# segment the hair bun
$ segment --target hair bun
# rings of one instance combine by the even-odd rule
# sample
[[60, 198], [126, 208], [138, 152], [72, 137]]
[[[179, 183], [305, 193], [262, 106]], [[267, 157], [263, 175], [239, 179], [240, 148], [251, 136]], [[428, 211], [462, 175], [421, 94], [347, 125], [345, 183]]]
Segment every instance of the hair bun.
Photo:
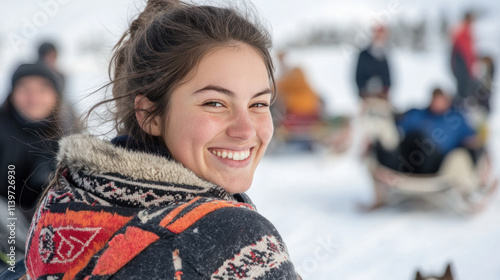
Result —
[[178, 0], [149, 0], [143, 12], [131, 23], [129, 28], [131, 36], [133, 37], [137, 30], [138, 30], [150, 19], [160, 12], [166, 11], [177, 5], [182, 3]]
[[180, 4], [180, 1], [178, 0], [149, 0], [145, 9], [145, 11], [152, 10], [152, 12], [157, 11], [155, 12], [159, 11], [166, 10], [173, 6]]

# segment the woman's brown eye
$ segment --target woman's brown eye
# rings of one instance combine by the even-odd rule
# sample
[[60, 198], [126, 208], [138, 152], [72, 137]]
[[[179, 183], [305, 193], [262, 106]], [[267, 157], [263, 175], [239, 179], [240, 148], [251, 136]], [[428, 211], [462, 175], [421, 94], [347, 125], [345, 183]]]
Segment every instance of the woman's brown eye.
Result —
[[205, 106], [217, 107], [221, 107], [223, 106], [222, 103], [215, 101], [212, 101], [204, 103]]

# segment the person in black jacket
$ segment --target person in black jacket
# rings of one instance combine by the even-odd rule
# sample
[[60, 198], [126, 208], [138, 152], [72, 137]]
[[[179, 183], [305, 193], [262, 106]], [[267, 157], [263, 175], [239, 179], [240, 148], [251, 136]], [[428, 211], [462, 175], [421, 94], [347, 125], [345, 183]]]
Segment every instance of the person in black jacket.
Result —
[[[18, 252], [16, 258], [21, 257], [24, 252], [27, 230], [39, 197], [48, 182], [50, 174], [55, 170], [55, 162], [53, 158], [57, 149], [57, 141], [63, 132], [59, 126], [60, 88], [52, 71], [41, 63], [20, 65], [12, 76], [12, 89], [0, 110], [0, 127], [3, 131], [0, 135], [0, 167], [3, 178], [0, 182], [0, 203], [2, 220], [15, 221], [15, 244], [8, 238], [12, 235], [7, 223], [2, 223], [0, 230], [1, 239], [0, 250], [7, 255], [11, 250], [12, 244]], [[15, 220], [8, 220], [8, 218], [15, 218]]]
[[[16, 202], [21, 208], [17, 210], [23, 214], [30, 219], [39, 194], [49, 178], [49, 174], [55, 169], [53, 157], [56, 151], [56, 139], [62, 135], [57, 122], [60, 99], [60, 89], [56, 78], [47, 66], [38, 63], [34, 64], [24, 64], [18, 67], [12, 78], [12, 89], [0, 110], [0, 126], [3, 131], [0, 135], [0, 165], [3, 174], [7, 174], [8, 167], [15, 168], [15, 190]], [[0, 180], [1, 197], [8, 198], [8, 180]]]
[[359, 96], [362, 98], [373, 96], [379, 96], [377, 97], [387, 98], [391, 84], [391, 77], [386, 52], [386, 44], [388, 33], [385, 27], [381, 26], [378, 26], [375, 31], [373, 41], [369, 47], [360, 52], [356, 69], [356, 76], [355, 78]]

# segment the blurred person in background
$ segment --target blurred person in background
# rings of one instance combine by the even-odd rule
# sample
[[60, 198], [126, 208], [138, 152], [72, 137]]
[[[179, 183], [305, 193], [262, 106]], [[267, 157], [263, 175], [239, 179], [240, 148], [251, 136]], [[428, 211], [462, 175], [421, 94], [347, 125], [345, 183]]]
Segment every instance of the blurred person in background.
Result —
[[[418, 174], [433, 174], [437, 173], [445, 156], [452, 151], [458, 148], [463, 147], [473, 152], [475, 152], [479, 145], [475, 129], [470, 126], [464, 116], [459, 112], [452, 108], [452, 99], [444, 92], [439, 88], [435, 88], [432, 93], [432, 98], [428, 107], [424, 109], [411, 109], [398, 118], [397, 122], [397, 126], [401, 134], [401, 141], [398, 148], [392, 151], [385, 151], [380, 145], [376, 146], [376, 153], [378, 161], [383, 165], [397, 171]], [[475, 160], [475, 153], [470, 154], [473, 155], [472, 160]]]
[[435, 88], [433, 92], [431, 101], [428, 107], [424, 109], [412, 109], [397, 118], [397, 125], [402, 140], [394, 147], [388, 149], [383, 140], [384, 130], [378, 129], [372, 142], [375, 161], [370, 170], [374, 182], [375, 202], [369, 206], [361, 206], [365, 210], [372, 210], [387, 204], [390, 200], [389, 190], [401, 190], [402, 194], [426, 199], [440, 206], [448, 206], [459, 213], [468, 214], [476, 213], [484, 208], [497, 186], [497, 180], [492, 171], [489, 156], [484, 146], [487, 135], [474, 125], [470, 125], [463, 113], [452, 106], [454, 100], [439, 88]]
[[286, 114], [308, 119], [319, 120], [321, 115], [322, 107], [322, 102], [320, 98], [313, 89], [308, 81], [303, 69], [299, 67], [290, 67], [286, 60], [286, 52], [282, 51], [277, 56], [281, 72], [280, 78], [278, 79], [277, 84], [278, 97], [285, 107]]
[[[57, 149], [57, 141], [65, 132], [60, 124], [61, 89], [56, 76], [46, 65], [39, 63], [33, 64], [22, 64], [13, 73], [10, 93], [0, 109], [0, 126], [2, 130], [0, 137], [0, 165], [3, 174], [10, 174], [14, 176], [15, 185], [14, 189], [7, 179], [0, 181], [0, 202], [6, 206], [1, 209], [7, 209], [7, 201], [13, 200], [9, 195], [15, 194], [15, 201], [16, 205], [15, 212], [17, 220], [16, 225], [16, 249], [21, 252], [17, 255], [22, 257], [27, 234], [27, 228], [34, 212], [39, 196], [48, 182], [50, 175], [55, 169], [55, 161], [54, 156]], [[6, 252], [9, 246], [4, 235], [8, 235], [9, 231], [4, 225], [0, 228], [2, 252]], [[0, 211], [4, 216], [9, 211]], [[13, 170], [14, 174], [7, 172]]]
[[357, 63], [355, 77], [356, 84], [358, 89], [358, 93], [361, 98], [372, 97], [379, 97], [387, 100], [391, 85], [391, 76], [390, 69], [387, 57], [387, 49], [388, 31], [386, 27], [380, 25], [375, 28], [372, 41], [368, 47], [360, 52]]
[[297, 66], [292, 68], [286, 60], [286, 51], [281, 51], [277, 56], [277, 60], [281, 75], [276, 83], [277, 93], [277, 97], [276, 104], [273, 105], [273, 109], [281, 114], [274, 119], [280, 119], [281, 122], [277, 124], [278, 128], [277, 133], [281, 135], [287, 142], [297, 144], [299, 148], [311, 151], [315, 140], [314, 132], [315, 126], [321, 121], [323, 110], [323, 102], [319, 95], [316, 93], [310, 84], [303, 69]]
[[462, 104], [467, 97], [474, 96], [476, 84], [476, 73], [475, 66], [477, 57], [474, 44], [473, 29], [473, 24], [475, 20], [475, 15], [471, 12], [467, 12], [464, 16], [461, 22], [452, 32], [452, 37], [451, 68], [456, 81], [456, 93], [455, 98], [457, 103]]
[[64, 74], [60, 70], [58, 66], [58, 51], [54, 43], [50, 42], [43, 42], [38, 48], [38, 57], [37, 64], [43, 64], [47, 66], [53, 73], [60, 89], [61, 97], [60, 115], [62, 116], [60, 119], [61, 123], [60, 124], [64, 130], [75, 132], [81, 131], [83, 128], [78, 119], [76, 111], [72, 105], [68, 101], [67, 96], [65, 91], [66, 83], [66, 79]]
[[38, 52], [38, 59], [37, 63], [42, 63], [46, 65], [54, 74], [61, 89], [61, 92], [64, 92], [65, 86], [65, 78], [64, 74], [60, 72], [57, 64], [58, 56], [58, 52], [56, 47], [53, 43], [49, 42], [45, 42], [39, 45]]
[[491, 105], [490, 102], [493, 90], [494, 90], [495, 65], [494, 59], [490, 56], [484, 56], [479, 60], [478, 67], [478, 84], [476, 90], [479, 105], [480, 105], [489, 113], [491, 109]]

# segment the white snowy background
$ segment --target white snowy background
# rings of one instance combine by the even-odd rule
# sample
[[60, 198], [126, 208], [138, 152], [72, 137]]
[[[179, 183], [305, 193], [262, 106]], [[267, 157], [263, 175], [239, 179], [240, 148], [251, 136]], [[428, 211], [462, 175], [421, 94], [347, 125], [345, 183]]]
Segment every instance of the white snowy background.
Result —
[[[451, 261], [456, 280], [500, 280], [500, 201], [497, 193], [485, 211], [473, 216], [465, 217], [425, 204], [404, 204], [368, 213], [359, 212], [356, 205], [372, 201], [372, 183], [363, 162], [354, 150], [342, 156], [333, 156], [323, 152], [271, 155], [266, 156], [257, 172], [250, 194], [261, 213], [276, 226], [287, 244], [293, 262], [304, 279], [376, 279], [413, 280], [416, 269], [422, 269], [425, 273], [442, 273], [447, 263]], [[60, 52], [59, 64], [67, 79], [67, 99], [81, 113], [103, 96], [99, 94], [84, 98], [108, 81], [107, 70], [111, 49], [130, 21], [144, 5], [144, 0], [19, 0], [13, 1], [1, 0], [0, 8], [0, 100], [4, 99], [10, 88], [10, 76], [18, 63], [36, 60], [36, 47], [43, 40], [50, 39], [58, 44]], [[344, 26], [357, 23], [359, 36], [366, 36], [366, 28], [378, 20], [391, 25], [402, 18], [409, 22], [427, 18], [431, 28], [437, 29], [438, 16], [444, 14], [451, 25], [456, 24], [465, 10], [471, 8], [481, 11], [482, 16], [475, 26], [478, 51], [483, 54], [489, 54], [500, 63], [500, 2], [496, 0], [390, 0], [292, 0], [288, 1], [268, 0], [253, 0], [260, 16], [271, 29], [277, 49], [293, 38], [297, 38], [306, 26], [329, 24]], [[312, 85], [324, 97], [328, 112], [333, 115], [356, 115], [358, 105], [353, 81], [356, 52], [361, 46], [344, 44], [336, 47], [318, 47], [291, 51], [290, 61], [305, 68]], [[399, 111], [426, 105], [432, 87], [439, 85], [453, 91], [454, 83], [448, 64], [449, 45], [438, 40], [426, 51], [417, 53], [403, 49], [394, 49], [390, 55], [394, 86], [391, 91], [391, 100]], [[489, 146], [496, 163], [500, 159], [499, 128], [499, 76], [497, 71], [492, 113], [489, 120], [490, 136]], [[495, 173], [499, 174], [500, 168], [495, 164]]]

